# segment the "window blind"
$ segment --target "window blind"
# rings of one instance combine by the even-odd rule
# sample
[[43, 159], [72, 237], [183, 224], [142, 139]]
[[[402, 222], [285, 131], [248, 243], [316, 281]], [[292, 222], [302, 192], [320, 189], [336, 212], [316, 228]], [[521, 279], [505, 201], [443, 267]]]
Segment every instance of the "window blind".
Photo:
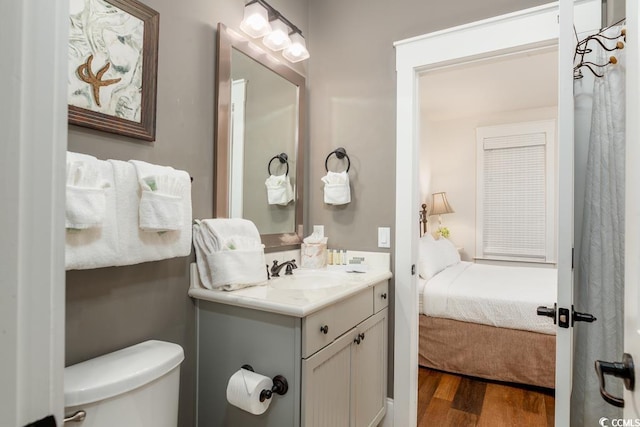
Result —
[[484, 138], [483, 217], [483, 250], [484, 256], [533, 258], [545, 260], [546, 254], [546, 134], [543, 132], [526, 134]]

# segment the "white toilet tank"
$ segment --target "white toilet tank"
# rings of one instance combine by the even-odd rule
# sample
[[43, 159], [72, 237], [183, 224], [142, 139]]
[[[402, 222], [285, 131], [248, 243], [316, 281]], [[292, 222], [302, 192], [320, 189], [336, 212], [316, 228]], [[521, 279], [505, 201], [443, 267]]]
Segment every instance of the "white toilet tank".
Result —
[[182, 347], [176, 344], [159, 341], [147, 341], [142, 343], [65, 368], [64, 377], [65, 401], [65, 417], [69, 417], [79, 411], [84, 411], [86, 415], [82, 421], [67, 421], [65, 427], [177, 427], [180, 366], [184, 356]]

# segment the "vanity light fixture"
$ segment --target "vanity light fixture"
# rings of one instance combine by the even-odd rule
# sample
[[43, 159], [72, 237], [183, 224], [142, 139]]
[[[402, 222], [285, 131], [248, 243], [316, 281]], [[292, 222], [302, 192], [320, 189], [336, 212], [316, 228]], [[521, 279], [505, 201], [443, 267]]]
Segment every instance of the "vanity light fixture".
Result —
[[269, 14], [268, 9], [258, 2], [256, 1], [246, 5], [244, 11], [244, 16], [240, 26], [243, 31], [252, 37], [256, 38], [268, 35], [271, 31], [271, 27], [269, 21]]
[[302, 35], [302, 31], [294, 25], [275, 9], [264, 0], [251, 0], [245, 5], [244, 18], [240, 26], [243, 31], [254, 38], [264, 37], [263, 44], [273, 51], [281, 51], [284, 58], [294, 63], [307, 59], [310, 55], [306, 47], [305, 41]]
[[291, 44], [284, 50], [283, 55], [285, 58], [291, 62], [298, 62], [309, 58], [310, 54], [306, 48], [306, 44], [304, 39], [300, 33], [293, 33], [291, 36]]
[[291, 44], [291, 40], [289, 36], [289, 28], [281, 19], [277, 18], [271, 22], [271, 32], [264, 37], [263, 41], [264, 45], [274, 51], [279, 51], [286, 48]]

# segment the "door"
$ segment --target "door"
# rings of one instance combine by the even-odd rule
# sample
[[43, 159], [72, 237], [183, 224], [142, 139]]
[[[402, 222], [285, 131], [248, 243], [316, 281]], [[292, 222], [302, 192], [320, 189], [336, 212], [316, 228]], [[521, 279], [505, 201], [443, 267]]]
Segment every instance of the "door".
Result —
[[65, 155], [67, 136], [66, 67], [69, 6], [66, 0], [46, 1], [25, 0], [0, 3], [0, 51], [4, 54], [0, 66], [0, 130], [0, 175], [4, 184], [0, 189], [0, 298], [0, 425], [5, 426], [21, 426], [53, 416], [60, 427], [63, 418], [64, 320], [64, 209]]
[[[626, 169], [625, 246], [625, 296], [624, 351], [632, 356], [636, 362], [640, 360], [640, 261], [640, 197], [640, 170], [637, 166], [640, 161], [640, 147], [637, 142], [640, 137], [640, 126], [638, 118], [640, 114], [640, 43], [627, 43], [626, 102]], [[640, 34], [640, 9], [637, 0], [626, 0], [627, 32], [630, 40], [638, 41]], [[625, 403], [624, 412], [624, 419], [640, 420], [640, 393], [633, 390], [625, 389], [624, 396]]]
[[357, 333], [355, 328], [348, 331], [335, 341], [312, 356], [302, 361], [302, 418], [304, 426], [325, 427], [349, 427], [350, 423], [351, 363], [351, 350], [352, 342]]
[[353, 417], [352, 426], [359, 427], [377, 426], [384, 415], [387, 387], [387, 309], [385, 309], [358, 325], [356, 331], [357, 335], [352, 346], [352, 413]]

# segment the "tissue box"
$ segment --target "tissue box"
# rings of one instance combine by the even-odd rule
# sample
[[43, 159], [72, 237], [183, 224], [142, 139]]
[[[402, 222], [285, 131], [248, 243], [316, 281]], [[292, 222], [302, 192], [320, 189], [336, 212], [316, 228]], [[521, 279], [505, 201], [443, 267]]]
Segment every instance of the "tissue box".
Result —
[[310, 244], [302, 243], [301, 246], [301, 268], [323, 268], [326, 266], [327, 258], [327, 243], [314, 243]]

